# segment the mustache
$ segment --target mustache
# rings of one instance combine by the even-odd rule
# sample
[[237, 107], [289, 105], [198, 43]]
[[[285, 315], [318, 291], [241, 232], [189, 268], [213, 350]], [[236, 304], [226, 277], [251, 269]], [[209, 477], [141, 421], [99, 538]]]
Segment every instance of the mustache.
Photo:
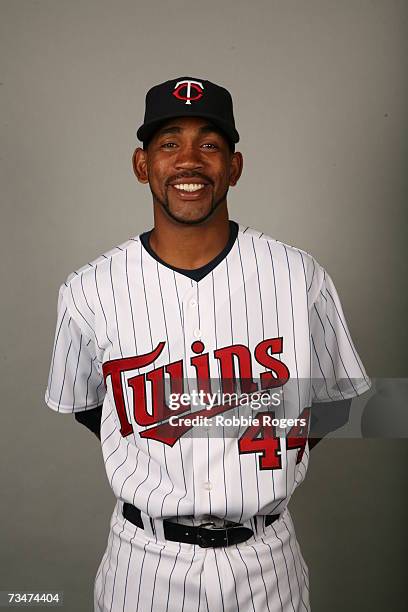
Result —
[[213, 181], [206, 176], [200, 173], [195, 172], [193, 173], [181, 173], [177, 175], [175, 175], [171, 177], [166, 181], [166, 185], [168, 185], [174, 181], [186, 178], [186, 179], [191, 178], [196, 178], [201, 179], [206, 183], [213, 184]]

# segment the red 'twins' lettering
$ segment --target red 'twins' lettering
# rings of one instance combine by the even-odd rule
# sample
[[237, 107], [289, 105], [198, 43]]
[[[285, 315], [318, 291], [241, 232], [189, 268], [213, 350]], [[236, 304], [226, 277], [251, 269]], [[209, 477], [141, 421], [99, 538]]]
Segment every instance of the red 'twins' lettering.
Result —
[[[184, 374], [183, 361], [179, 360], [127, 379], [127, 386], [133, 390], [133, 418], [138, 425], [145, 428], [167, 420], [172, 416], [176, 417], [191, 410], [191, 405], [182, 405], [175, 409], [170, 409], [165, 400], [165, 382], [170, 382], [170, 393], [179, 395], [184, 393]], [[232, 393], [237, 389], [236, 385], [239, 380], [241, 392], [249, 394], [258, 391], [258, 384], [253, 380], [252, 357], [249, 348], [239, 343], [214, 350], [214, 357], [219, 363], [223, 393]], [[114, 401], [121, 426], [121, 435], [125, 437], [133, 432], [133, 428], [128, 418], [125, 405], [122, 375], [126, 372], [143, 368], [155, 362], [161, 355], [166, 342], [160, 342], [151, 352], [141, 355], [108, 361], [103, 364], [104, 380], [110, 377]], [[284, 385], [289, 380], [289, 370], [284, 363], [271, 355], [283, 353], [283, 339], [279, 337], [261, 341], [256, 347], [254, 353], [256, 361], [268, 369], [260, 374], [262, 390]], [[197, 341], [192, 344], [192, 352], [196, 354], [189, 361], [195, 369], [199, 389], [207, 393], [211, 393], [209, 353], [204, 353], [204, 343]], [[141, 433], [142, 437], [157, 439], [172, 445], [177, 439], [164, 434], [167, 424], [163, 422], [162, 426], [154, 427]], [[211, 412], [218, 413], [231, 409], [233, 405], [214, 406]], [[146, 383], [150, 384], [151, 402], [147, 401], [147, 391]], [[188, 429], [180, 429], [180, 436]]]

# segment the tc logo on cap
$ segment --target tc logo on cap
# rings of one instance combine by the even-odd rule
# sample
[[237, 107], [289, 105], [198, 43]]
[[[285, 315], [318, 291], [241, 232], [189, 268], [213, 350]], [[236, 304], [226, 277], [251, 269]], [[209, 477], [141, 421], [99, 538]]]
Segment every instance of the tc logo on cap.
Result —
[[[187, 104], [191, 105], [191, 101], [198, 101], [203, 95], [203, 86], [201, 82], [190, 80], [184, 80], [176, 83], [173, 94], [176, 98], [183, 101]], [[192, 90], [196, 92], [195, 98], [191, 96]], [[183, 96], [181, 92], [186, 88], [186, 94]]]

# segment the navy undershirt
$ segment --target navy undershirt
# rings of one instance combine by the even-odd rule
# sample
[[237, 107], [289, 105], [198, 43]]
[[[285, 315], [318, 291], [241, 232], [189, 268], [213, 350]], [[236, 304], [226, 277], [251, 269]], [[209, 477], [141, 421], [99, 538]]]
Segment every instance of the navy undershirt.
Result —
[[146, 232], [140, 235], [140, 239], [144, 248], [145, 248], [152, 257], [162, 264], [178, 273], [183, 274], [196, 281], [201, 280], [210, 272], [226, 257], [233, 246], [238, 235], [239, 227], [235, 221], [230, 220], [229, 223], [230, 229], [230, 233], [228, 241], [226, 245], [218, 255], [206, 264], [204, 266], [194, 269], [183, 269], [172, 266], [161, 259], [152, 249], [149, 241], [152, 230]]

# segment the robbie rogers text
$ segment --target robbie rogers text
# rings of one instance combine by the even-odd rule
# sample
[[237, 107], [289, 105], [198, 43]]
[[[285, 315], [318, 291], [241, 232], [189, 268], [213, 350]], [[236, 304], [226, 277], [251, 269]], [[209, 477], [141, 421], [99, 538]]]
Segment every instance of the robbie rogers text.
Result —
[[282, 418], [275, 418], [270, 415], [262, 414], [262, 421], [258, 418], [251, 415], [247, 417], [239, 417], [235, 415], [228, 417], [221, 414], [210, 418], [204, 416], [188, 417], [178, 417], [174, 416], [170, 417], [169, 424], [174, 427], [185, 426], [203, 427], [222, 426], [244, 426], [259, 425], [276, 427], [280, 429], [285, 429], [288, 427], [298, 426], [302, 427], [306, 426], [307, 421], [303, 418], [290, 419]]

